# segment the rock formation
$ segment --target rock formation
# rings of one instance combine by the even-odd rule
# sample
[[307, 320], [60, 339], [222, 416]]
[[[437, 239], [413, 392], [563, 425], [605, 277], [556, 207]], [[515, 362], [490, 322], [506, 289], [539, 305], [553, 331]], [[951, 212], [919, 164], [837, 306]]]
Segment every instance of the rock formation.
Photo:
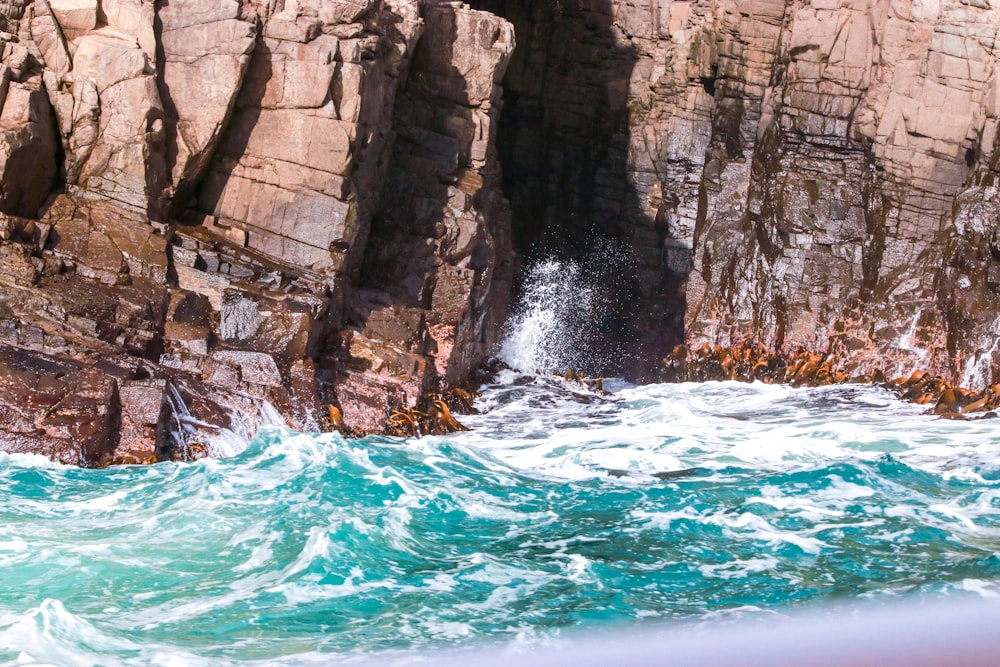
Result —
[[339, 404], [354, 427], [379, 428], [387, 405], [412, 406], [424, 392], [460, 381], [491, 352], [511, 289], [509, 214], [501, 196], [494, 137], [502, 76], [515, 42], [508, 22], [457, 3], [404, 0], [162, 0], [23, 0], [0, 6], [0, 122], [3, 128], [0, 169], [0, 450], [38, 453], [80, 466], [200, 457], [278, 417], [297, 428], [316, 428], [320, 404]]
[[486, 0], [477, 4], [511, 18], [520, 40], [505, 83], [504, 170], [515, 219], [516, 245], [530, 235], [549, 250], [585, 236], [629, 248], [634, 273], [620, 315], [629, 325], [618, 335], [632, 347], [638, 377], [677, 342], [731, 345], [753, 339], [775, 349], [834, 352], [846, 370], [860, 374], [879, 366], [902, 374], [918, 367], [981, 389], [1000, 380], [1000, 254], [996, 184], [998, 105], [997, 37], [1000, 13], [988, 0], [764, 0], [759, 2], [632, 0], [549, 2]]
[[461, 384], [496, 344], [519, 265], [549, 253], [602, 265], [601, 344], [626, 348], [630, 362], [613, 370], [652, 380], [660, 360], [679, 342], [731, 346], [757, 341], [774, 350], [832, 353], [846, 372], [922, 370], [981, 389], [1000, 381], [1000, 82], [996, 64], [1000, 12], [986, 0], [474, 0], [11, 0], [0, 8], [0, 447], [85, 465], [196, 457], [279, 416], [296, 428], [315, 428], [325, 405], [336, 405], [355, 428], [377, 429], [391, 406], [411, 408], [423, 393]]

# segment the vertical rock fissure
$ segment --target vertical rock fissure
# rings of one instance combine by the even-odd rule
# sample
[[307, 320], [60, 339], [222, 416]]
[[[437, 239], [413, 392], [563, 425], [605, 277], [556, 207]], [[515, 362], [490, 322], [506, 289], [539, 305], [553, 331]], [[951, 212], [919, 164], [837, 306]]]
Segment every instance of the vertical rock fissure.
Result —
[[383, 179], [357, 191], [378, 190], [382, 197], [365, 217], [372, 221], [366, 238], [355, 243], [361, 269], [345, 302], [344, 325], [336, 334], [337, 366], [333, 380], [335, 399], [346, 415], [366, 415], [355, 423], [365, 428], [377, 427], [383, 406], [411, 404], [429, 392], [461, 384], [495, 349], [510, 293], [511, 271], [510, 213], [500, 188], [500, 171], [496, 154], [496, 128], [500, 105], [500, 85], [515, 41], [511, 24], [495, 15], [452, 2], [420, 2], [423, 27], [392, 110], [393, 143], [385, 153]]
[[622, 374], [639, 379], [670, 346], [683, 340], [683, 286], [689, 257], [671, 257], [670, 197], [652, 196], [663, 203], [660, 215], [643, 205], [659, 180], [657, 164], [634, 165], [633, 144], [644, 139], [632, 135], [633, 110], [643, 103], [632, 91], [634, 68], [640, 56], [631, 29], [649, 30], [649, 16], [633, 22], [613, 0], [564, 2], [520, 0], [479, 0], [471, 5], [497, 14], [512, 22], [519, 40], [503, 83], [503, 109], [498, 136], [498, 152], [503, 171], [503, 186], [513, 214], [513, 240], [518, 283], [534, 262], [550, 258], [578, 264], [595, 292], [588, 318], [592, 323], [589, 357], [595, 366], [587, 372]]

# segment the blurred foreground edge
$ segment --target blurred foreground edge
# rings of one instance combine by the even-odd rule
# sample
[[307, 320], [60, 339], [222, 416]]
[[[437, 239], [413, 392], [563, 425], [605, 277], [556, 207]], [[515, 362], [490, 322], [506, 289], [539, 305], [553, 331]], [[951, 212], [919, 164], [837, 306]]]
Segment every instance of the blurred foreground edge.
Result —
[[1000, 601], [979, 599], [955, 601], [912, 599], [888, 605], [820, 606], [800, 611], [714, 623], [688, 623], [570, 632], [542, 647], [496, 647], [474, 651], [421, 656], [418, 662], [446, 667], [473, 665], [480, 667], [590, 667], [650, 666], [657, 665], [712, 667], [716, 666], [763, 667], [787, 666], [848, 667], [899, 665], [914, 666], [1000, 666]]

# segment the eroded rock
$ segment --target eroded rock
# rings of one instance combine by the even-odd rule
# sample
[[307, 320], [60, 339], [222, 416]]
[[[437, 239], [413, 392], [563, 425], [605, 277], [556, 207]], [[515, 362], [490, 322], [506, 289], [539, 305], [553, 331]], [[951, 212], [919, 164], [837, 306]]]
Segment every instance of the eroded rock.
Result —
[[313, 429], [333, 404], [347, 427], [380, 431], [391, 411], [409, 415], [423, 397], [461, 383], [496, 344], [512, 287], [516, 250], [606, 258], [595, 321], [603, 341], [627, 343], [633, 377], [647, 376], [674, 344], [763, 342], [772, 350], [837, 359], [846, 373], [864, 375], [877, 365], [902, 376], [917, 366], [946, 381], [982, 388], [1000, 381], [1000, 242], [995, 148], [1000, 117], [995, 54], [1000, 11], [987, 3], [800, 2], [527, 1], [307, 0], [272, 3], [255, 0], [21, 0], [0, 5], [0, 334], [4, 395], [21, 402], [3, 408], [3, 446], [89, 466], [222, 453], [215, 443], [252, 434], [274, 405], [292, 426]]

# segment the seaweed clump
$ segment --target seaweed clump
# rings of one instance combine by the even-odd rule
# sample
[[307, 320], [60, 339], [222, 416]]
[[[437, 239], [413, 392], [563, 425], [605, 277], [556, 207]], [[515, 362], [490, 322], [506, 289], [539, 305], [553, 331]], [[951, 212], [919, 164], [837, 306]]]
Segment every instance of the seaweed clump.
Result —
[[834, 355], [812, 353], [802, 348], [790, 354], [775, 353], [760, 343], [745, 343], [727, 347], [704, 344], [693, 351], [684, 345], [678, 345], [663, 361], [663, 382], [737, 381], [812, 387], [843, 384], [871, 384], [888, 389], [903, 399], [922, 405], [929, 405], [928, 413], [951, 419], [966, 419], [998, 416], [994, 411], [1000, 408], [1000, 383], [979, 392], [958, 386], [939, 376], [918, 370], [908, 375], [888, 380], [881, 369], [865, 375], [851, 376], [839, 369]]

